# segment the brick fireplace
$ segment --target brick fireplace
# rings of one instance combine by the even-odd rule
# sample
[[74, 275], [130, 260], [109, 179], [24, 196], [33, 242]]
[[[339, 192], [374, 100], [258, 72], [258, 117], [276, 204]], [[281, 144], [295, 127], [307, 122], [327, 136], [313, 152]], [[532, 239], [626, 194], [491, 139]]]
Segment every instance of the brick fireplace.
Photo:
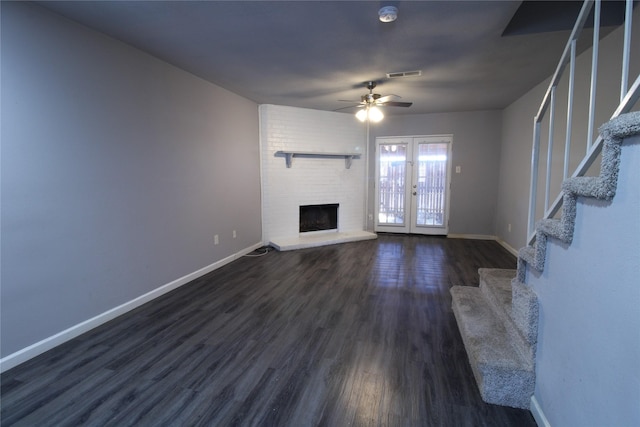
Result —
[[[364, 212], [365, 182], [365, 155], [358, 156], [349, 162], [335, 154], [346, 153], [363, 153], [366, 135], [364, 126], [349, 114], [271, 105], [260, 105], [261, 134], [262, 197], [263, 241], [281, 250], [294, 249], [377, 237], [364, 231], [365, 216]], [[339, 205], [337, 212], [337, 227], [333, 233], [299, 233], [300, 205]], [[287, 159], [277, 152], [294, 151], [314, 154], [292, 157], [288, 168]]]

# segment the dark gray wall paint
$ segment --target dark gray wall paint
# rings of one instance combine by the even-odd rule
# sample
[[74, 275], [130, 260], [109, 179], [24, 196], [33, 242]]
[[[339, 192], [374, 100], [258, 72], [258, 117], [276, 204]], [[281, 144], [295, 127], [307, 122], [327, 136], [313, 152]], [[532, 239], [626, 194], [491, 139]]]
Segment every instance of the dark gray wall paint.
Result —
[[[3, 357], [233, 254], [261, 241], [258, 122], [258, 105], [125, 45], [30, 4], [2, 2], [2, 156], [1, 160], [2, 222], [1, 353]], [[220, 235], [220, 245], [214, 246], [214, 234]]]
[[[451, 197], [450, 202], [450, 234], [495, 235], [495, 212], [497, 201], [497, 189], [500, 158], [501, 110], [401, 116], [388, 116], [380, 123], [370, 125], [370, 182], [375, 181], [375, 158], [374, 149], [376, 136], [388, 136], [453, 134]], [[373, 189], [369, 195], [369, 212], [375, 215], [374, 194]], [[461, 166], [461, 174], [455, 174], [455, 166]]]

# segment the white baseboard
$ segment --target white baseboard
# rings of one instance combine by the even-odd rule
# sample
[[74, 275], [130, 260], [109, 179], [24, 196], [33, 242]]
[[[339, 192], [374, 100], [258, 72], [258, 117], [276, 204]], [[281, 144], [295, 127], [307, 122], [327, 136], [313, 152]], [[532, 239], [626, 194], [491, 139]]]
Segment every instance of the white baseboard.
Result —
[[448, 233], [447, 238], [465, 239], [482, 240], [497, 240], [496, 236], [490, 235], [467, 234], [449, 234]]
[[511, 246], [506, 242], [503, 240], [499, 238], [496, 238], [497, 242], [507, 250], [515, 256], [518, 257], [518, 250], [517, 250]]
[[450, 238], [468, 239], [483, 240], [492, 240], [496, 241], [508, 251], [512, 254], [517, 257], [519, 252], [503, 240], [496, 236], [490, 235], [465, 234], [448, 234], [447, 237]]
[[12, 368], [76, 337], [142, 305], [190, 282], [239, 258], [263, 246], [261, 242], [218, 261], [155, 289], [132, 300], [111, 309], [105, 312], [71, 327], [0, 359], [0, 373]]
[[534, 394], [531, 398], [531, 403], [530, 410], [538, 426], [539, 427], [551, 427], [551, 425], [544, 414]]

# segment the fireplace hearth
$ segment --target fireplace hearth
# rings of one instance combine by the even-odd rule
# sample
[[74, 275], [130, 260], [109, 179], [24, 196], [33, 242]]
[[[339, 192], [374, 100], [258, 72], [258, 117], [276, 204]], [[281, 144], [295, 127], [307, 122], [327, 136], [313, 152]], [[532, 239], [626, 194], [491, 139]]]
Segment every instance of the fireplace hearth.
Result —
[[337, 222], [338, 216], [338, 210], [339, 204], [322, 204], [320, 205], [304, 205], [299, 207], [299, 232], [303, 233], [308, 232], [330, 230], [337, 230], [338, 226]]

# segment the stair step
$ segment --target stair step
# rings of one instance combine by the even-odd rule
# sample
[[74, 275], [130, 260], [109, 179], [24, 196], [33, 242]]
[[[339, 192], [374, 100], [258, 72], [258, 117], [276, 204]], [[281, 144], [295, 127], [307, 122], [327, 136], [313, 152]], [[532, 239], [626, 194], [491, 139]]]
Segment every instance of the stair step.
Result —
[[[533, 245], [529, 245], [520, 249], [518, 253], [519, 258], [523, 260], [530, 266], [539, 272], [543, 271], [544, 265], [544, 254], [538, 254], [539, 251], [538, 246], [544, 247], [546, 244], [546, 236], [542, 233], [537, 233], [536, 241]], [[542, 259], [539, 258], [542, 256]]]
[[539, 300], [532, 288], [518, 280], [513, 280], [511, 284], [512, 288], [512, 308], [511, 317], [521, 336], [527, 344], [528, 351], [532, 359], [535, 359], [535, 353], [537, 345], [539, 313]]
[[508, 315], [510, 314], [512, 301], [511, 282], [516, 275], [516, 271], [511, 269], [498, 269], [480, 268], [478, 270], [480, 281], [480, 287], [488, 301], [492, 304], [496, 311], [501, 311]]
[[461, 286], [455, 286], [451, 288], [452, 306], [458, 325], [480, 393], [485, 402], [519, 408], [529, 409], [530, 398], [533, 394], [535, 385], [534, 359], [524, 357], [513, 344], [511, 336], [507, 331], [502, 320], [493, 310], [490, 304], [486, 299], [481, 289], [475, 287]]
[[527, 358], [533, 358], [535, 351], [534, 345], [537, 340], [537, 320], [538, 312], [537, 297], [530, 288], [515, 280], [517, 272], [511, 269], [492, 269], [480, 268], [478, 272], [480, 277], [480, 288], [491, 307], [504, 324], [516, 348]]
[[519, 252], [519, 256], [525, 260], [528, 264], [534, 264], [535, 249], [532, 245], [528, 245], [528, 246], [521, 248]]
[[590, 197], [603, 200], [611, 200], [615, 195], [616, 188], [606, 179], [599, 176], [595, 177], [583, 176], [575, 177], [567, 178], [562, 184], [563, 191], [567, 191], [579, 196], [586, 197]]
[[571, 243], [573, 235], [572, 230], [566, 230], [563, 223], [560, 219], [543, 219], [538, 222], [537, 226], [537, 230], [543, 232], [549, 236], [560, 240], [566, 243]]
[[478, 271], [480, 279], [480, 283], [479, 287], [490, 307], [501, 321], [504, 326], [512, 344], [523, 356], [528, 357], [532, 354], [530, 347], [521, 334], [512, 317], [512, 293], [511, 282], [516, 274], [516, 270], [504, 269], [494, 269], [480, 268]]

